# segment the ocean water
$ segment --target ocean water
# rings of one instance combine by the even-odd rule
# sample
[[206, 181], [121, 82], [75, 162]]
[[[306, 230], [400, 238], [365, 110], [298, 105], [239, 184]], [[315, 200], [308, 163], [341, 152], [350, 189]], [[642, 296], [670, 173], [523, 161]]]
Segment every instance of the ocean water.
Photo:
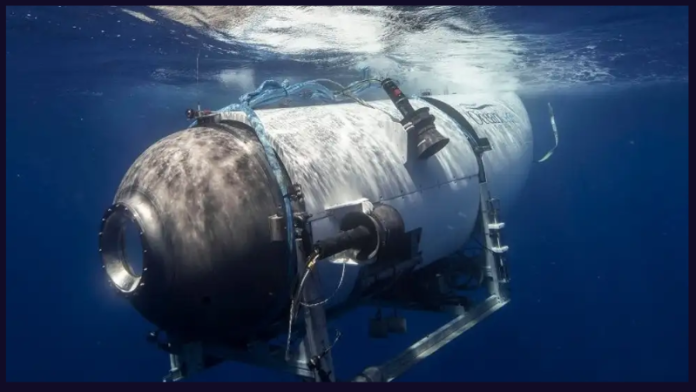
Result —
[[[452, 93], [514, 91], [523, 98], [535, 130], [535, 155], [538, 159], [554, 144], [545, 104], [553, 103], [561, 141], [551, 160], [534, 166], [515, 210], [504, 211], [512, 277], [512, 302], [399, 379], [407, 381], [687, 381], [688, 372], [688, 8], [682, 7], [155, 7], [6, 7], [6, 381], [159, 381], [168, 369], [168, 357], [144, 342], [151, 326], [108, 287], [97, 252], [98, 223], [127, 168], [143, 150], [159, 139], [188, 125], [183, 112], [198, 101], [214, 110], [236, 101], [267, 78], [295, 82], [326, 77], [345, 83], [359, 79], [367, 66], [372, 74], [397, 78], [406, 92]], [[344, 336], [333, 352], [339, 376], [348, 377], [405, 346], [438, 326], [438, 317], [418, 314], [409, 317], [412, 334], [379, 344], [365, 338], [367, 312], [359, 311], [341, 325]], [[286, 381], [293, 377], [230, 362], [191, 379], [195, 381]]]

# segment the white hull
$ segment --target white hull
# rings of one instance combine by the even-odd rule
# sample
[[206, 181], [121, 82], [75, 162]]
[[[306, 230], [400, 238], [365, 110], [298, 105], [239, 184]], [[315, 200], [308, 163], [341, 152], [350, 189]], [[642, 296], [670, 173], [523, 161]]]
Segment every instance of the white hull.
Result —
[[[389, 100], [370, 102], [376, 109], [353, 103], [292, 108], [262, 109], [256, 112], [293, 182], [302, 184], [308, 214], [312, 214], [312, 230], [315, 241], [338, 233], [339, 220], [324, 213], [328, 208], [362, 199], [389, 204], [398, 210], [404, 219], [407, 231], [422, 227], [421, 247], [423, 260], [421, 267], [453, 253], [467, 242], [472, 232], [479, 210], [478, 168], [474, 153], [464, 133], [456, 123], [441, 111], [418, 99], [411, 99], [415, 109], [428, 105], [436, 120], [437, 130], [451, 141], [445, 148], [428, 160], [406, 165], [406, 134], [401, 125], [394, 122], [386, 112], [397, 118], [401, 117]], [[500, 200], [504, 210], [510, 207], [526, 181], [532, 161], [533, 142], [531, 125], [525, 109], [517, 94], [448, 95], [432, 97], [448, 104], [464, 115], [479, 136], [488, 138], [493, 150], [484, 153], [484, 163], [491, 196]], [[337, 263], [318, 263], [318, 269], [325, 292], [330, 295], [338, 283], [342, 266]], [[343, 301], [355, 285], [359, 266], [350, 262], [340, 293], [330, 302], [333, 306]]]

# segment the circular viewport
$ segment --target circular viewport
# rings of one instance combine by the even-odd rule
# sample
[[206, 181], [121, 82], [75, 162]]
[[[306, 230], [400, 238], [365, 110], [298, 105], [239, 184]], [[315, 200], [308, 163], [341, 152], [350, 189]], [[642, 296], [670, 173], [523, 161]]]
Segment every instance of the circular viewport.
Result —
[[126, 219], [121, 232], [121, 242], [120, 246], [122, 254], [122, 261], [129, 274], [135, 277], [141, 277], [143, 270], [143, 248], [141, 240], [139, 227], [131, 219]]

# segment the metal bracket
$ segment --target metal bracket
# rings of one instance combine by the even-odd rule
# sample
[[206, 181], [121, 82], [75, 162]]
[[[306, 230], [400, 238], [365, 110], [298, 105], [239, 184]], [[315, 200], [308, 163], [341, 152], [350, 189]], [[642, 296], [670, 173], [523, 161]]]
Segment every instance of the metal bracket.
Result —
[[328, 207], [325, 210], [326, 215], [338, 221], [340, 221], [347, 213], [352, 212], [360, 212], [368, 214], [372, 211], [374, 207], [370, 201], [366, 198], [361, 198], [356, 200], [349, 202]]

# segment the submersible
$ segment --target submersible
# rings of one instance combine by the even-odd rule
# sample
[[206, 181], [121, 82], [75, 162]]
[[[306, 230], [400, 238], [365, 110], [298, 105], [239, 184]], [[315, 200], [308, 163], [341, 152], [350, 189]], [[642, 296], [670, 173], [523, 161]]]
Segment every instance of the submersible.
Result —
[[[111, 284], [147, 319], [170, 338], [162, 347], [178, 359], [186, 355], [184, 348], [197, 343], [200, 370], [225, 359], [242, 360], [233, 355], [215, 354], [214, 347], [248, 354], [252, 345], [286, 334], [288, 323], [311, 335], [344, 309], [368, 303], [399, 281], [412, 285], [442, 275], [441, 267], [482, 228], [488, 255], [479, 269], [496, 305], [506, 302], [506, 269], [497, 211], [509, 208], [527, 179], [532, 161], [532, 131], [528, 115], [519, 97], [513, 93], [433, 95], [407, 98], [392, 80], [379, 81], [389, 99], [366, 102], [355, 97], [351, 102], [275, 108], [232, 107], [213, 112], [188, 111], [195, 124], [159, 140], [138, 157], [121, 181], [111, 207], [104, 213], [99, 238], [101, 258]], [[306, 356], [306, 376], [321, 381], [336, 379], [326, 371], [331, 343], [324, 332]], [[124, 252], [123, 226], [130, 222], [138, 228], [144, 265], [141, 274], [129, 267]], [[427, 294], [407, 300], [403, 293], [381, 298], [401, 303], [421, 301]], [[460, 317], [478, 317], [492, 311], [494, 304], [477, 313], [466, 305]], [[301, 291], [311, 268], [314, 294]], [[303, 306], [313, 311], [309, 318], [295, 317]], [[173, 363], [172, 371], [192, 372]]]

